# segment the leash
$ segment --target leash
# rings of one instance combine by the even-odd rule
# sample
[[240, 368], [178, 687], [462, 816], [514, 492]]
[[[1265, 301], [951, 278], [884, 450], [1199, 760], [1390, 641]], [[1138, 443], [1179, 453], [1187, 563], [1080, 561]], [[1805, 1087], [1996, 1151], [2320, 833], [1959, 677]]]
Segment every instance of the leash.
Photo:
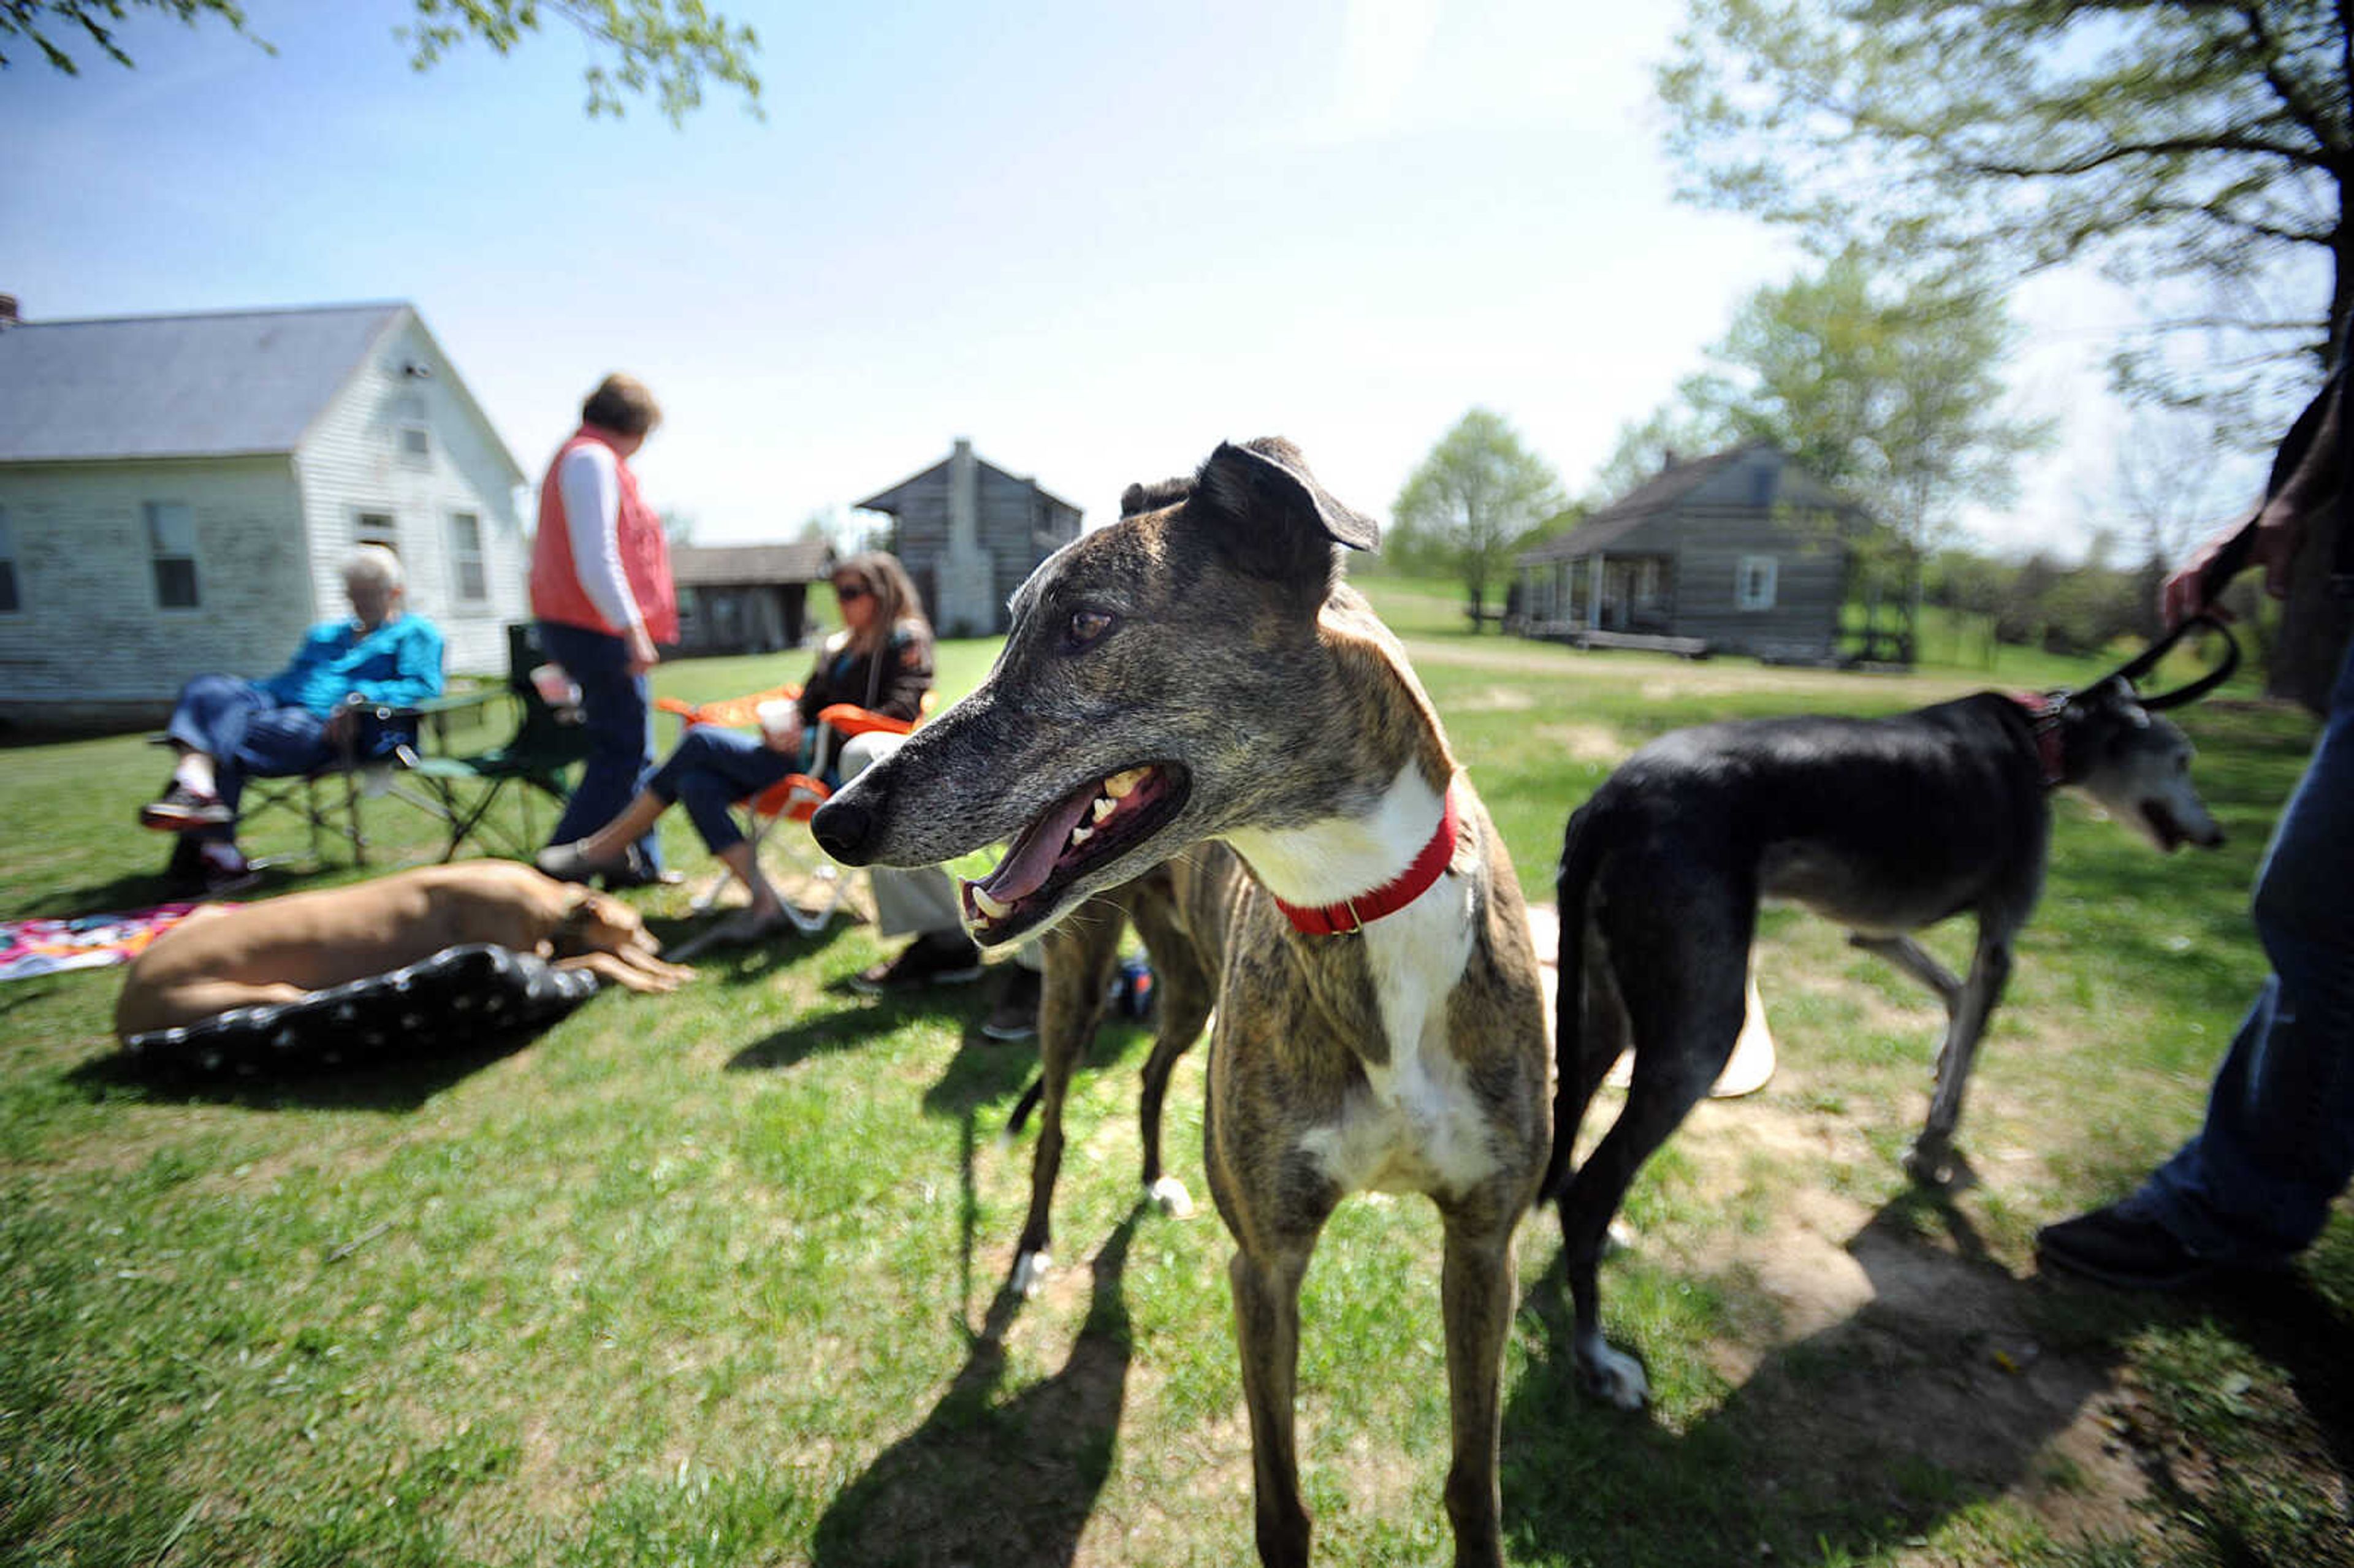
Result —
[[[2193, 630], [2205, 630], [2220, 633], [2225, 643], [2224, 654], [2214, 669], [2175, 690], [2136, 698], [2144, 709], [2155, 712], [2182, 705], [2205, 695], [2236, 672], [2243, 652], [2227, 624], [2203, 609], [2183, 620], [2138, 654], [2102, 679], [2125, 681], [2130, 687], [2153, 670], [2162, 657]], [[2253, 541], [2253, 527], [2234, 538], [2219, 556], [2213, 566], [2226, 576], [2236, 572]], [[2068, 694], [2062, 693], [2058, 699], [2063, 706]]]
[[[2213, 669], [2176, 689], [2135, 699], [2145, 711], [2162, 711], [2198, 700], [2233, 674], [2241, 659], [2241, 647], [2227, 625], [2204, 610], [2185, 619], [2130, 660], [2093, 683], [2096, 686], [2121, 680], [2129, 688], [2153, 670], [2163, 656], [2194, 630], [2206, 630], [2221, 633], [2226, 646], [2223, 656]], [[2034, 736], [2042, 784], [2049, 789], [2067, 783], [2063, 715], [2075, 692], [2062, 688], [2050, 693], [2013, 692], [2003, 694], [2025, 714]], [[2214, 563], [2224, 578], [2236, 572], [2253, 535], [2252, 531], [2234, 538]]]
[[1433, 835], [1408, 867], [1394, 879], [1370, 891], [1332, 905], [1310, 907], [1297, 906], [1275, 897], [1277, 906], [1298, 931], [1312, 937], [1347, 934], [1406, 906], [1437, 882], [1452, 860], [1458, 840], [1458, 822], [1455, 797], [1451, 785], [1445, 793], [1442, 819]]

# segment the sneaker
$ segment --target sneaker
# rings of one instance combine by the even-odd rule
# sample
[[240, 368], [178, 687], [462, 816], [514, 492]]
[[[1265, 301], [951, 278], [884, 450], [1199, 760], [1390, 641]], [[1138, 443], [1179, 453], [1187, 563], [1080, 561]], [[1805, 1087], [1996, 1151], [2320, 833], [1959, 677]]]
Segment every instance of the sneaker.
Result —
[[2039, 1264], [2122, 1288], [2172, 1291], [2202, 1283], [2223, 1272], [2223, 1266], [2195, 1255], [2158, 1222], [2135, 1210], [2127, 1200], [2041, 1229], [2036, 1236]]
[[1041, 972], [1017, 963], [1011, 966], [981, 1028], [983, 1035], [991, 1040], [1011, 1043], [1035, 1036], [1041, 991]]
[[851, 980], [852, 989], [867, 995], [938, 984], [967, 983], [979, 979], [983, 971], [978, 947], [961, 932], [928, 932], [916, 938], [895, 959], [871, 967]]
[[138, 819], [141, 826], [154, 830], [178, 832], [201, 828], [227, 825], [235, 820], [232, 811], [217, 798], [193, 789], [175, 780], [161, 796], [141, 807]]

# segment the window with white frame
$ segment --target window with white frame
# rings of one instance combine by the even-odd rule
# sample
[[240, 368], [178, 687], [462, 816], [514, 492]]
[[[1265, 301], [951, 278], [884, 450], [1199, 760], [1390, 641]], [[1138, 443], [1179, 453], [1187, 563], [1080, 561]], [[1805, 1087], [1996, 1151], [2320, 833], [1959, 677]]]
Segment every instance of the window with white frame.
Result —
[[404, 466], [426, 467], [430, 465], [432, 450], [431, 436], [424, 399], [414, 394], [405, 394], [392, 400], [392, 414], [396, 453]]
[[199, 607], [200, 599], [193, 511], [186, 503], [152, 502], [143, 504], [158, 607], [165, 609], [192, 609]]
[[451, 583], [458, 602], [480, 605], [487, 602], [489, 598], [487, 570], [480, 515], [471, 512], [452, 512], [449, 518]]
[[22, 605], [13, 528], [5, 509], [0, 507], [0, 614], [13, 614], [21, 611]]
[[1735, 608], [1746, 611], [1772, 609], [1776, 600], [1776, 558], [1771, 556], [1753, 555], [1742, 556], [1738, 566], [1735, 587]]

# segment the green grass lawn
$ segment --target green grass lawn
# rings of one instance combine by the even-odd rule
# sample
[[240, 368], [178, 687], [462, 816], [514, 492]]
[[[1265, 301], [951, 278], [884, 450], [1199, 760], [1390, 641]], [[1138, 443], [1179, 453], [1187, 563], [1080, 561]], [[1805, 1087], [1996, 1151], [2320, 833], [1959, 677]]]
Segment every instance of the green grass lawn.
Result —
[[[1034, 1054], [979, 1037], [986, 987], [871, 1001], [843, 983], [882, 951], [864, 926], [721, 959], [673, 997], [601, 996], [538, 1038], [343, 1076], [164, 1092], [114, 1070], [107, 1023], [119, 973], [81, 972], [0, 987], [0, 1563], [1231, 1564], [1250, 1561], [1249, 1465], [1215, 1215], [1179, 1222], [1136, 1209], [1135, 1076], [1148, 1036], [1109, 1025], [1073, 1096], [1049, 1286], [1018, 1308], [999, 1295], [1027, 1190], [1028, 1147], [997, 1140]], [[1504, 1488], [1509, 1556], [1516, 1563], [2354, 1564], [2347, 1477], [2354, 1457], [2354, 1224], [2344, 1211], [2300, 1272], [2276, 1287], [2189, 1302], [2138, 1300], [2033, 1278], [2033, 1227], [2117, 1193], [2194, 1125], [2209, 1073], [2263, 967], [2243, 913], [2254, 858], [2311, 739], [2306, 719], [2235, 697], [2191, 712], [2200, 784], [2233, 838], [2223, 852], [2164, 858], [2065, 800], [2047, 894], [1982, 1060], [1960, 1139], [1978, 1181], [1947, 1202], [1910, 1190], [1895, 1160], [1925, 1108], [1938, 1019], [1926, 997], [1803, 915], [1769, 913], [1758, 960], [1782, 1066], [1760, 1096], [1702, 1108], [1631, 1195], [1636, 1245], [1605, 1269], [1610, 1332], [1649, 1363], [1656, 1406], [1629, 1417], [1575, 1393], [1549, 1216], [1522, 1232], [1523, 1301], [1508, 1357]], [[1630, 747], [1666, 729], [1713, 717], [1799, 711], [1890, 712], [1981, 685], [2086, 679], [2063, 662], [1872, 677], [1573, 651], [1467, 633], [1447, 585], [1373, 578], [1534, 898], [1546, 899], [1565, 815]], [[1302, 1467], [1322, 1563], [1444, 1562], [1447, 1425], [1433, 1215], [1416, 1200], [1344, 1205], [1307, 1281], [1300, 1383]], [[135, 736], [0, 749], [0, 916], [154, 903], [161, 842], [127, 825], [164, 770]], [[798, 659], [685, 662], [660, 672], [664, 693], [700, 699], [799, 677]], [[1199, 1053], [1177, 1074], [1167, 1131], [1172, 1167], [1201, 1197]], [[384, 800], [369, 808], [387, 863], [425, 852], [429, 824]], [[690, 929], [684, 888], [633, 895], [660, 933]], [[365, 874], [334, 861], [276, 872], [258, 895]], [[943, 691], [970, 689], [993, 647], [944, 647]], [[665, 844], [692, 873], [707, 865], [683, 820]], [[257, 826], [251, 848], [298, 849], [290, 829]]]

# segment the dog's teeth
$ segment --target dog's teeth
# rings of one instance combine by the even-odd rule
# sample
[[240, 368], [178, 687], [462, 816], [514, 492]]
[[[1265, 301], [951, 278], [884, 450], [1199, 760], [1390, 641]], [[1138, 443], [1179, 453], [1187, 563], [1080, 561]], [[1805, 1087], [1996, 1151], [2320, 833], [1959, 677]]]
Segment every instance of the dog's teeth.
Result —
[[970, 892], [975, 907], [985, 916], [992, 920], [1001, 919], [1011, 912], [1011, 906], [1001, 902], [988, 894], [984, 888], [975, 885]]
[[1099, 795], [1094, 801], [1092, 806], [1093, 821], [1098, 824], [1117, 809], [1117, 801]]
[[1069, 844], [1075, 847], [1084, 844], [1094, 834], [1094, 829], [1085, 826], [1073, 828], [1069, 837]]
[[1138, 768], [1122, 771], [1105, 779], [1102, 786], [1103, 793], [1115, 800], [1122, 799], [1132, 793], [1148, 773], [1149, 768]]

